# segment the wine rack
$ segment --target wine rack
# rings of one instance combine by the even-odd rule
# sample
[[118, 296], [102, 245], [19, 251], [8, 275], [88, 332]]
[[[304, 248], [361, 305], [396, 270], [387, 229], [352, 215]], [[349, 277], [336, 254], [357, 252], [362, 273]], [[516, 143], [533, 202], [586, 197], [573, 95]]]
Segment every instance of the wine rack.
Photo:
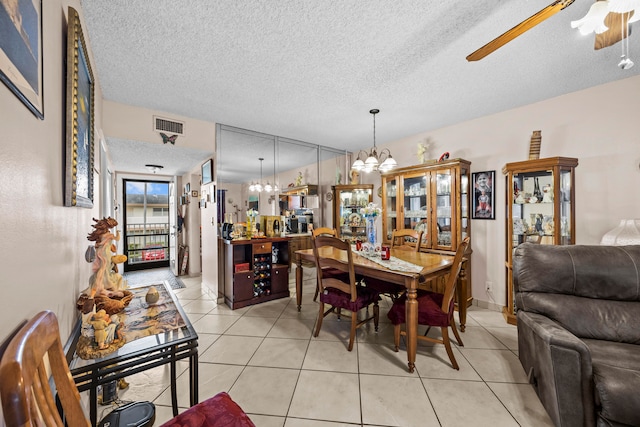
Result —
[[253, 296], [257, 297], [271, 294], [271, 261], [272, 257], [271, 254], [255, 254], [253, 262], [254, 270]]

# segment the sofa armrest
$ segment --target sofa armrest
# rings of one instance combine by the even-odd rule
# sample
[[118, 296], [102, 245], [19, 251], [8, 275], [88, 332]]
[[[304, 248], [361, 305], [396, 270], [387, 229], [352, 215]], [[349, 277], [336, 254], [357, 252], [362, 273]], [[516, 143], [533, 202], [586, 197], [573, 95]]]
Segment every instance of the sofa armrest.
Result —
[[519, 359], [546, 410], [556, 426], [574, 426], [578, 427], [595, 425], [595, 415], [591, 355], [585, 343], [577, 337], [554, 321], [542, 315], [521, 310], [517, 314], [518, 340]]

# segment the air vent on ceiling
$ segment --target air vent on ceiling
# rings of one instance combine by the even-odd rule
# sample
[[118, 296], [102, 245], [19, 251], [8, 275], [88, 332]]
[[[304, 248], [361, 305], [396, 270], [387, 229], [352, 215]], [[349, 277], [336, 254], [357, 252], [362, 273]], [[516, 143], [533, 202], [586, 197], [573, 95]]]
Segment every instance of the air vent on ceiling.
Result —
[[184, 123], [177, 121], [164, 118], [156, 116], [153, 117], [154, 123], [154, 130], [158, 132], [168, 132], [173, 134], [184, 135]]

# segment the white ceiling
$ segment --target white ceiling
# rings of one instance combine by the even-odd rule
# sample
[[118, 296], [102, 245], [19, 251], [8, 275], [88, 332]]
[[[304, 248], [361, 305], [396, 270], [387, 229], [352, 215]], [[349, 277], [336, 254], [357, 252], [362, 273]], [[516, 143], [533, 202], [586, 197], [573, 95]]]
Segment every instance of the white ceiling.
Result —
[[[553, 0], [259, 0], [82, 0], [86, 35], [90, 40], [94, 56], [94, 71], [98, 76], [104, 96], [108, 100], [352, 151], [372, 146], [372, 107], [382, 110], [376, 117], [376, 140], [378, 144], [505, 110], [640, 73], [640, 38], [631, 35], [631, 57], [639, 64], [624, 72], [617, 67], [621, 53], [620, 44], [594, 52], [593, 36], [583, 37], [569, 23], [585, 15], [593, 1], [580, 0], [480, 61], [469, 63], [465, 56], [549, 4]], [[119, 159], [128, 158], [127, 146], [105, 135], [111, 150], [116, 145], [124, 152], [113, 159], [117, 170]]]

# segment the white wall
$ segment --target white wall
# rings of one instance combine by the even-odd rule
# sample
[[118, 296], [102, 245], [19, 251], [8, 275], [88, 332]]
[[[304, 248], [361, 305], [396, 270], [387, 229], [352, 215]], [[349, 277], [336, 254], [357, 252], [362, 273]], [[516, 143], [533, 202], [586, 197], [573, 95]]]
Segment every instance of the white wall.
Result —
[[[640, 104], [640, 75], [584, 90], [445, 128], [433, 130], [392, 142], [377, 143], [383, 147], [388, 147], [400, 166], [417, 164], [417, 145], [430, 137], [434, 142], [430, 158], [437, 158], [445, 151], [451, 152], [451, 158], [462, 158], [472, 161], [471, 171], [496, 170], [496, 220], [472, 220], [472, 246], [473, 251], [472, 274], [474, 298], [503, 306], [506, 302], [504, 257], [505, 251], [505, 181], [501, 170], [506, 163], [527, 160], [531, 134], [535, 130], [542, 130], [541, 158], [559, 156], [579, 158], [579, 164], [576, 170], [576, 244], [598, 244], [604, 233], [613, 228], [624, 218], [640, 218], [640, 134], [637, 123]], [[375, 183], [376, 189], [380, 184], [379, 174], [363, 175], [363, 182]], [[494, 282], [494, 291], [488, 295], [485, 291], [485, 281]]]
[[[69, 4], [78, 11], [83, 22], [80, 0], [47, 0], [42, 2], [43, 39], [43, 78], [44, 120], [37, 119], [4, 84], [0, 84], [0, 126], [3, 141], [0, 156], [0, 231], [3, 243], [0, 247], [0, 268], [2, 272], [2, 308], [0, 312], [0, 340], [7, 336], [23, 320], [28, 319], [40, 311], [50, 309], [58, 316], [63, 342], [68, 337], [77, 317], [75, 303], [81, 290], [87, 288], [92, 266], [84, 260], [84, 252], [91, 242], [86, 237], [92, 230], [92, 217], [100, 218], [100, 150], [96, 131], [94, 167], [94, 209], [63, 207], [65, 123], [66, 119], [65, 98], [66, 18]], [[98, 131], [101, 126], [102, 96], [99, 85], [95, 87], [95, 127]], [[94, 59], [89, 45], [90, 63]]]

